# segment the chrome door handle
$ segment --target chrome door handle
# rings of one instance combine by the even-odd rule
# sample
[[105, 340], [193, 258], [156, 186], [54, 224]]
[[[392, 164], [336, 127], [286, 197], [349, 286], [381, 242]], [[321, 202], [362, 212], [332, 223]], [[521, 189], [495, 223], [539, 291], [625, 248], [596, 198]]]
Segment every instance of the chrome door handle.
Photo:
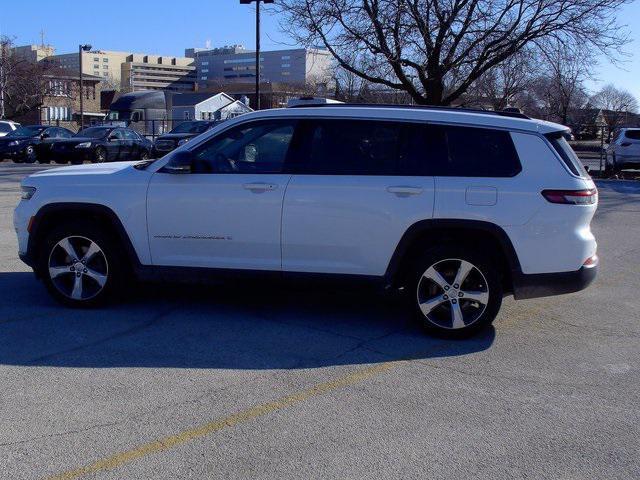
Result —
[[271, 191], [276, 189], [278, 185], [267, 183], [263, 183], [260, 182], [256, 183], [251, 183], [243, 184], [243, 188], [248, 190], [255, 191], [261, 191], [259, 192], [267, 191]]
[[407, 186], [389, 186], [386, 190], [390, 193], [396, 194], [396, 195], [400, 196], [417, 195], [423, 193], [423, 188], [419, 187]]

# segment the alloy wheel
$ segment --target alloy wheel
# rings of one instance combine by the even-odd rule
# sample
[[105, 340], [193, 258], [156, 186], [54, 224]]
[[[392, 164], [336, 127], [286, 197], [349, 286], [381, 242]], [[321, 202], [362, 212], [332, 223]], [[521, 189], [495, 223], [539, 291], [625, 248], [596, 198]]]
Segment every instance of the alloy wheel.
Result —
[[438, 327], [448, 329], [461, 329], [469, 326], [476, 322], [483, 314], [489, 302], [489, 288], [485, 277], [479, 268], [465, 260], [453, 258], [439, 261], [432, 265], [422, 274], [417, 287], [417, 297], [418, 305], [425, 319]]
[[108, 263], [104, 253], [97, 243], [85, 237], [77, 236], [70, 236], [62, 239], [54, 245], [49, 255], [48, 268], [49, 275], [52, 283], [61, 294], [70, 299], [78, 301], [90, 300], [95, 297], [103, 290], [108, 278]]

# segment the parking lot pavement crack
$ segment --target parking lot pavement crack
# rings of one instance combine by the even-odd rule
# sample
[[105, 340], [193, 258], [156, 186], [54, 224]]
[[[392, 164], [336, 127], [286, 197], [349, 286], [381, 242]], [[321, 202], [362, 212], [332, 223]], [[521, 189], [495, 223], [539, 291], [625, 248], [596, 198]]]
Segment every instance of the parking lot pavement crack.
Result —
[[548, 385], [558, 387], [566, 387], [576, 389], [586, 389], [590, 390], [598, 388], [602, 388], [602, 385], [586, 383], [581, 379], [579, 382], [575, 383], [544, 380], [533, 377], [526, 378], [518, 377], [513, 377], [506, 375], [494, 374], [483, 371], [475, 371], [471, 372], [448, 366], [438, 365], [433, 364], [429, 359], [423, 359], [415, 358], [411, 363], [419, 364], [431, 369], [451, 372], [470, 377], [475, 378], [481, 377], [518, 383], [520, 383], [524, 380], [532, 384], [539, 385]]
[[154, 325], [172, 312], [182, 307], [179, 306], [173, 306], [158, 314], [151, 319], [150, 320], [127, 329], [97, 340], [63, 350], [43, 355], [25, 362], [24, 365], [34, 365], [39, 364], [60, 356], [76, 352], [103, 344], [113, 340], [125, 337], [132, 334], [137, 333]]
[[85, 433], [97, 429], [116, 426], [126, 422], [121, 421], [117, 422], [101, 423], [88, 426], [80, 429], [63, 431], [64, 432], [56, 432], [48, 434], [15, 441], [3, 443], [0, 443], [0, 447], [5, 447], [31, 443], [44, 440], [71, 435]]

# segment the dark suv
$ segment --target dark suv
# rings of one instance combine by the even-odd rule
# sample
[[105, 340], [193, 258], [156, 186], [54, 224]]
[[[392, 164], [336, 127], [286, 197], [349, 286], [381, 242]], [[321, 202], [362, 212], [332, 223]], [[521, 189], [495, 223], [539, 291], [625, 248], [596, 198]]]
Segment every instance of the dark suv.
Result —
[[169, 132], [158, 137], [155, 142], [154, 147], [154, 156], [159, 157], [164, 155], [190, 140], [192, 138], [208, 130], [220, 121], [209, 121], [201, 120], [199, 121], [186, 121], [181, 123]]

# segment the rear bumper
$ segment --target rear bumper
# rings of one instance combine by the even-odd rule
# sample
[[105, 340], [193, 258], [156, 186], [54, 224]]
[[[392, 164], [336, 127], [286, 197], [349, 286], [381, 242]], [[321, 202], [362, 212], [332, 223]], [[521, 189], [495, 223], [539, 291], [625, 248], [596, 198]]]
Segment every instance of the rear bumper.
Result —
[[513, 281], [514, 297], [516, 300], [551, 296], [576, 292], [587, 288], [594, 280], [597, 274], [598, 264], [590, 266], [583, 266], [578, 271], [536, 274], [522, 274], [514, 275]]

